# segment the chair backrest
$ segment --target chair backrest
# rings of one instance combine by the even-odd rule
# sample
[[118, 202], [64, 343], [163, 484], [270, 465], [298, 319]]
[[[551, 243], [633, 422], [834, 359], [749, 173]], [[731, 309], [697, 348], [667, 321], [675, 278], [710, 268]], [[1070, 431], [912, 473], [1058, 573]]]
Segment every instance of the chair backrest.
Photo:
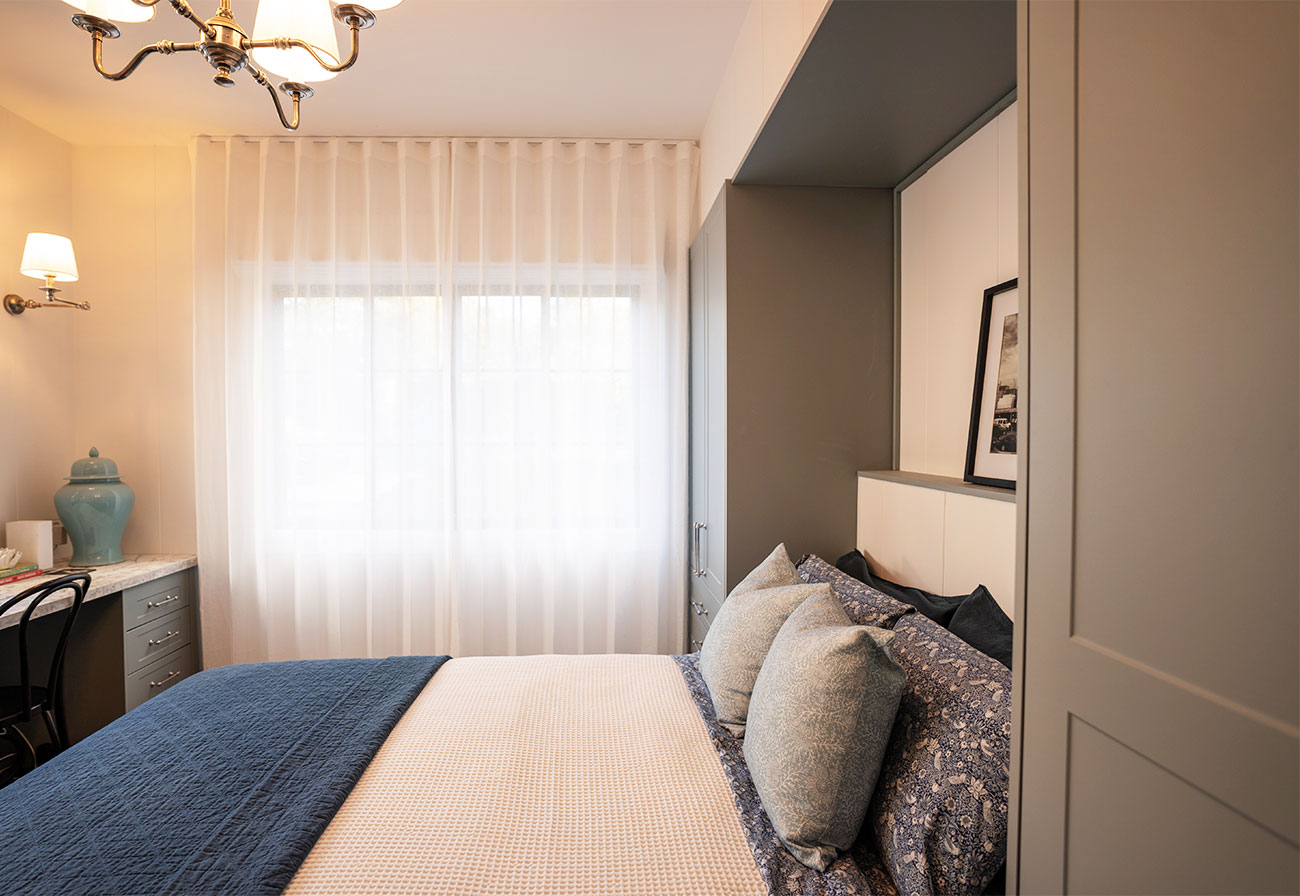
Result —
[[64, 576], [28, 589], [0, 605], [0, 616], [25, 600], [30, 601], [24, 609], [18, 625], [18, 636], [20, 675], [24, 712], [29, 717], [33, 706], [29, 651], [27, 642], [29, 622], [37, 608], [45, 601], [61, 591], [69, 590], [73, 591], [73, 603], [67, 614], [52, 657], [47, 688], [47, 698], [52, 705], [60, 699], [65, 654], [73, 624], [90, 587], [91, 579], [88, 573], [77, 573]]

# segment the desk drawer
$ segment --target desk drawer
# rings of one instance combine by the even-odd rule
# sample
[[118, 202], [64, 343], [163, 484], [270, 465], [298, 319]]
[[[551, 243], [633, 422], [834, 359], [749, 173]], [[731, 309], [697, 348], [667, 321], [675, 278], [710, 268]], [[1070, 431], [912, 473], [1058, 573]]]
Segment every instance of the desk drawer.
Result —
[[197, 652], [193, 645], [187, 645], [181, 649], [157, 660], [151, 664], [127, 677], [125, 700], [125, 710], [130, 711], [144, 702], [198, 671]]
[[125, 671], [130, 674], [151, 664], [155, 658], [169, 654], [190, 643], [192, 632], [191, 612], [187, 608], [169, 613], [162, 617], [135, 628], [125, 633]]
[[143, 624], [190, 605], [190, 592], [187, 573], [181, 572], [125, 590], [123, 594], [123, 626], [127, 631]]

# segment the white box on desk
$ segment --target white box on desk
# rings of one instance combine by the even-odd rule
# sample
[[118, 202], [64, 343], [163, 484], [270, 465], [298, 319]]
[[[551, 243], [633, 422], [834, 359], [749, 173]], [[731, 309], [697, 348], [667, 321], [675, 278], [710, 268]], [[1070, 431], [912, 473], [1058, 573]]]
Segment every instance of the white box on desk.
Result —
[[53, 567], [53, 520], [26, 520], [6, 522], [6, 547], [15, 548], [23, 553], [19, 564], [36, 563], [42, 571]]

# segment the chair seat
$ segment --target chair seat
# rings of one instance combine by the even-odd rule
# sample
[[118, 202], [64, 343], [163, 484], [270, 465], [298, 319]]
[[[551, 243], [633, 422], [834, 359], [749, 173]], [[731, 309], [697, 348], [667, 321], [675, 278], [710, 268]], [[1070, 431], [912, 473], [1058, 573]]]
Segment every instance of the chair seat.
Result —
[[28, 707], [23, 706], [23, 692], [21, 686], [16, 685], [0, 686], [0, 726], [19, 720], [30, 710], [33, 715], [39, 715], [44, 707], [47, 689], [42, 687], [32, 686], [31, 691], [32, 706]]

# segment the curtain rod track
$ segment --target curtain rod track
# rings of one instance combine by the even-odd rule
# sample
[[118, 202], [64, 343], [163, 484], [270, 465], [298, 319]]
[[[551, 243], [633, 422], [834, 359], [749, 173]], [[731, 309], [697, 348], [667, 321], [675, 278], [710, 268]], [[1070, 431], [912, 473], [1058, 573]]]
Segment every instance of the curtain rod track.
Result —
[[[392, 145], [408, 140], [419, 144], [445, 141], [472, 144], [488, 142], [498, 145], [507, 145], [518, 141], [507, 138], [464, 138], [460, 137], [442, 138], [383, 137], [365, 138], [330, 138], [308, 137], [295, 138], [277, 137], [268, 138], [262, 137], [214, 136], [202, 135], [211, 140], [241, 140], [252, 143], [268, 139], [284, 144], [303, 142], [326, 144], [338, 140], [345, 143], [356, 145], [373, 140], [382, 144]], [[565, 146], [573, 146], [582, 143], [590, 143], [597, 146], [609, 146], [620, 143], [633, 147], [638, 147], [650, 144], [659, 144], [672, 149], [681, 144], [695, 145], [697, 141], [684, 139], [669, 139], [665, 140], [647, 139], [622, 140], [612, 139], [519, 139], [527, 145], [540, 146], [553, 141]]]

